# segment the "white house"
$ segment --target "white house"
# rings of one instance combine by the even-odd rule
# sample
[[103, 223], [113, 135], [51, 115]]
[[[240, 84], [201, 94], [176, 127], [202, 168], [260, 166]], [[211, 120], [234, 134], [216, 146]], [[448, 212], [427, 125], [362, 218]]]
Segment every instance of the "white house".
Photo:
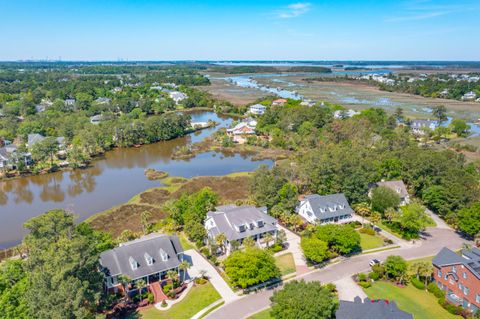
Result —
[[249, 113], [255, 115], [262, 115], [264, 114], [266, 110], [266, 106], [260, 104], [256, 104], [249, 107]]
[[341, 119], [350, 118], [356, 115], [360, 114], [360, 112], [358, 112], [352, 109], [347, 109], [349, 110], [338, 110], [334, 112], [334, 118], [337, 119]]
[[169, 93], [170, 98], [172, 98], [175, 102], [177, 104], [184, 100], [188, 98], [188, 96], [184, 93], [176, 91], [173, 91]]
[[252, 136], [255, 135], [255, 128], [257, 123], [253, 120], [246, 122], [242, 122], [238, 124], [234, 127], [229, 129], [227, 129], [227, 135], [236, 143], [242, 144], [246, 142], [248, 136]]
[[400, 200], [400, 204], [401, 206], [406, 205], [410, 203], [410, 198], [406, 187], [402, 180], [391, 181], [387, 181], [381, 180], [383, 181], [373, 184], [371, 188], [370, 187], [369, 197], [371, 197], [371, 192], [374, 188], [379, 187], [386, 187], [392, 190], [399, 196]]
[[410, 126], [414, 134], [419, 135], [424, 135], [426, 130], [430, 130], [432, 131], [436, 129], [439, 125], [438, 121], [428, 120], [412, 120]]
[[340, 193], [339, 194], [325, 195], [317, 195], [319, 194], [308, 195], [301, 201], [297, 207], [297, 213], [310, 223], [315, 224], [338, 223], [353, 221], [352, 219], [354, 212], [351, 208], [344, 194]]
[[475, 92], [471, 91], [467, 93], [462, 96], [462, 100], [467, 101], [473, 101], [475, 100], [477, 96]]

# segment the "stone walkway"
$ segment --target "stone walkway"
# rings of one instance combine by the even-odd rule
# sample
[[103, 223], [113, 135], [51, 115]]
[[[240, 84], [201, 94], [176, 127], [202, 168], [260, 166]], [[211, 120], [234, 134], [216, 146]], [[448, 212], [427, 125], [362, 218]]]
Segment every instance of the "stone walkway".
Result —
[[191, 249], [184, 252], [184, 257], [191, 265], [190, 269], [188, 269], [188, 274], [190, 278], [199, 277], [202, 270], [206, 271], [206, 274], [209, 278], [209, 280], [221, 296], [226, 304], [239, 298], [227, 284], [214, 267], [202, 256], [196, 250]]

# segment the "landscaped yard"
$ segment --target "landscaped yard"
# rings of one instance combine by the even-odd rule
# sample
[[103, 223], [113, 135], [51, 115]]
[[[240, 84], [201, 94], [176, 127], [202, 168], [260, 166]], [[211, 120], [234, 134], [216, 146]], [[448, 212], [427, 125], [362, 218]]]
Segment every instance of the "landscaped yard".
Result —
[[278, 256], [276, 256], [275, 259], [277, 265], [281, 272], [282, 276], [289, 274], [290, 274], [296, 271], [294, 260], [292, 253], [288, 253]]
[[145, 319], [188, 319], [204, 308], [221, 298], [220, 296], [210, 282], [204, 285], [193, 287], [185, 298], [179, 303], [172, 306], [172, 308], [166, 311], [160, 311], [154, 307], [140, 312], [140, 318]]
[[390, 283], [384, 282], [376, 282], [370, 288], [364, 289], [370, 299], [386, 299], [395, 301], [399, 308], [414, 315], [414, 319], [429, 319], [433, 318], [438, 319], [446, 319], [461, 318], [463, 317], [453, 315], [448, 312], [439, 305], [436, 297], [432, 294], [409, 285], [404, 288], [398, 287]]
[[371, 235], [359, 232], [361, 240], [360, 244], [363, 251], [381, 247], [384, 245], [383, 238], [377, 235]]
[[270, 308], [268, 308], [248, 318], [249, 319], [272, 319], [272, 317], [270, 315]]

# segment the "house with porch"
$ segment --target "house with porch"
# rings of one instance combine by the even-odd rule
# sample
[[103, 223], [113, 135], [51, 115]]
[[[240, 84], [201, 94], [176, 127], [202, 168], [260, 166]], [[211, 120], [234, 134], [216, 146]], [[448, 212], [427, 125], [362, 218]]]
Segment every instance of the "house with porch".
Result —
[[439, 125], [438, 121], [430, 120], [412, 120], [410, 124], [411, 129], [414, 134], [419, 135], [425, 135], [426, 131], [430, 130], [431, 131], [435, 130]]
[[353, 220], [354, 211], [350, 206], [344, 194], [338, 193], [339, 194], [323, 195], [314, 194], [305, 196], [304, 199], [299, 202], [297, 209], [298, 214], [310, 223], [315, 224], [340, 223], [349, 222]]
[[434, 270], [433, 277], [439, 288], [445, 291], [446, 300], [456, 305], [460, 305], [464, 308], [476, 313], [480, 307], [480, 249], [474, 247], [471, 249], [463, 249], [459, 255], [445, 246], [434, 258], [432, 262]]
[[255, 130], [257, 122], [253, 120], [247, 122], [243, 121], [238, 124], [234, 127], [229, 129], [227, 129], [227, 136], [229, 136], [233, 141], [233, 142], [241, 144], [245, 143], [247, 140], [248, 136], [252, 136], [256, 135]]
[[266, 110], [266, 106], [259, 104], [254, 104], [249, 107], [249, 113], [255, 115], [262, 115], [264, 114]]
[[[179, 266], [183, 259], [183, 254], [184, 250], [177, 236], [170, 236], [157, 233], [153, 233], [135, 240], [124, 243], [113, 249], [105, 251], [100, 254], [100, 264], [105, 275], [106, 281], [105, 283], [107, 290], [112, 292], [136, 290], [135, 283], [143, 279], [147, 285], [163, 280], [169, 271], [179, 271]], [[128, 278], [129, 281], [124, 287], [122, 282], [121, 277]]]
[[377, 187], [384, 187], [388, 188], [392, 190], [399, 196], [400, 200], [400, 206], [402, 206], [406, 205], [410, 203], [410, 198], [406, 187], [402, 180], [390, 181], [386, 181], [382, 180], [381, 182], [373, 183], [375, 184], [371, 185], [369, 193], [370, 198], [372, 194], [372, 190]]
[[279, 99], [273, 100], [272, 102], [272, 106], [281, 106], [285, 105], [288, 101], [287, 99], [281, 98]]
[[215, 240], [216, 236], [223, 233], [226, 238], [224, 245], [228, 255], [232, 250], [232, 241], [236, 241], [241, 245], [246, 238], [250, 237], [257, 242], [258, 246], [262, 246], [262, 239], [268, 234], [276, 238], [278, 232], [276, 219], [267, 214], [267, 210], [265, 207], [259, 208], [252, 206], [245, 206], [228, 205], [216, 207], [216, 211], [208, 211], [205, 223], [205, 227], [208, 239]]

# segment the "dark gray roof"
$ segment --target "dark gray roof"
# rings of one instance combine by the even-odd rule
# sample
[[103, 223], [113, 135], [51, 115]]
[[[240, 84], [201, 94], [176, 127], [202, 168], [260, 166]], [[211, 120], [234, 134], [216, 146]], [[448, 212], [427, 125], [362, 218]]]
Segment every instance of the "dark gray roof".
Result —
[[28, 134], [28, 146], [31, 147], [36, 143], [41, 141], [46, 138], [44, 136], [40, 134], [35, 133], [33, 134]]
[[[207, 219], [211, 217], [214, 221], [216, 226], [209, 230], [209, 234], [215, 236], [221, 233], [225, 234], [227, 240], [231, 241], [253, 236], [263, 233], [277, 230], [276, 219], [268, 215], [265, 207], [258, 208], [254, 206], [244, 206], [228, 205], [217, 207], [215, 212], [207, 212]], [[244, 231], [240, 231], [234, 226], [246, 225], [254, 222], [254, 228], [246, 227]], [[263, 221], [263, 226], [259, 227], [256, 223], [258, 221]]]
[[8, 160], [9, 155], [6, 148], [5, 147], [1, 147], [0, 150], [0, 159], [4, 160]]
[[317, 194], [309, 195], [305, 196], [304, 200], [309, 202], [316, 217], [321, 220], [342, 216], [354, 213], [349, 204], [343, 192], [338, 194], [324, 195], [322, 196]]
[[404, 198], [408, 196], [408, 193], [405, 185], [402, 180], [398, 180], [396, 181], [382, 181], [377, 183], [376, 185], [380, 187], [380, 186], [389, 188], [396, 192], [399, 196], [400, 198]]
[[336, 312], [336, 318], [339, 319], [413, 319], [413, 315], [399, 309], [394, 301], [380, 300], [371, 300], [366, 298], [363, 303], [360, 297], [356, 297], [353, 302], [341, 300], [339, 308]]
[[[118, 247], [101, 253], [100, 258], [100, 264], [108, 271], [108, 275], [113, 276], [122, 274], [127, 276], [133, 280], [144, 277], [148, 275], [176, 268], [181, 263], [178, 254], [184, 252], [177, 236], [171, 236], [154, 233], [138, 239], [122, 244]], [[145, 256], [151, 256], [153, 259], [153, 265], [148, 265]], [[130, 262], [132, 258], [138, 265], [137, 269], [132, 269]], [[168, 255], [168, 259], [164, 262], [161, 257], [162, 251]]]
[[432, 262], [434, 266], [440, 267], [452, 265], [462, 264], [473, 273], [476, 277], [480, 279], [480, 250], [474, 246], [470, 251], [466, 249], [462, 250], [462, 256], [445, 247], [434, 257]]

